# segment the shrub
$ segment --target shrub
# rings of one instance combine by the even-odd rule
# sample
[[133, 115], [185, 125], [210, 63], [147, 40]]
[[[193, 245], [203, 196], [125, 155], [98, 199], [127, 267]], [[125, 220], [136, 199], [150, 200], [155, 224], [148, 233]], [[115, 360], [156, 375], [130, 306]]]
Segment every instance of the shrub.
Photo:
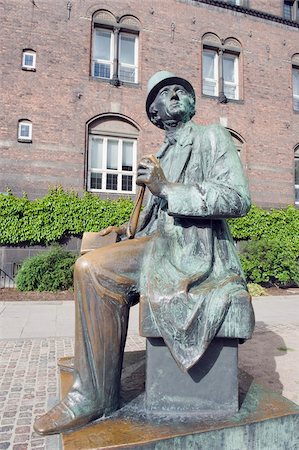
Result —
[[41, 253], [24, 261], [20, 269], [17, 274], [16, 281], [17, 290], [25, 291], [56, 291], [69, 289], [73, 284], [73, 268], [76, 258], [74, 254], [59, 247], [55, 247], [49, 251]]
[[254, 283], [248, 283], [248, 288], [249, 292], [252, 297], [262, 296], [266, 296], [268, 295], [266, 289], [258, 284]]
[[242, 265], [247, 281], [255, 283], [274, 284], [282, 286], [293, 284], [297, 284], [299, 280], [299, 265], [298, 261], [299, 247], [299, 238], [291, 238], [281, 233], [275, 237], [265, 237], [258, 240], [249, 241], [244, 247], [240, 256]]
[[116, 200], [102, 199], [95, 195], [87, 192], [80, 198], [76, 192], [67, 192], [60, 188], [50, 189], [45, 197], [30, 201], [25, 194], [23, 198], [14, 197], [10, 192], [6, 194], [0, 194], [0, 245], [14, 245], [25, 244], [29, 245], [40, 244], [47, 244], [60, 241], [70, 236], [80, 236], [85, 231], [98, 231], [110, 225], [119, 225], [128, 221], [133, 205], [132, 199], [126, 198], [120, 198]]

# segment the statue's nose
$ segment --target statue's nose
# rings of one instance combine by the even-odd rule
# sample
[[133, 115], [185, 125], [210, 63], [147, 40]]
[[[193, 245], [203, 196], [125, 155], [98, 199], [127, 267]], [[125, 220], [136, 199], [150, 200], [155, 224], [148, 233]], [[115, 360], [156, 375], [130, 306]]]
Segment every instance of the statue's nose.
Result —
[[175, 90], [171, 91], [171, 93], [170, 98], [173, 99], [178, 99], [179, 98], [176, 90]]

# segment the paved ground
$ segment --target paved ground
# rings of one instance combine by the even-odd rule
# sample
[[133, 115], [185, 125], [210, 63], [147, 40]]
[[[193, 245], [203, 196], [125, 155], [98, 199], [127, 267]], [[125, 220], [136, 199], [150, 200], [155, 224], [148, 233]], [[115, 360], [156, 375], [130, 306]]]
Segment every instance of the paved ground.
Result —
[[[74, 302], [33, 302], [0, 302], [0, 445], [0, 449], [25, 450], [59, 450], [60, 446], [58, 437], [42, 438], [32, 431], [33, 418], [42, 413], [58, 399], [58, 374], [56, 361], [59, 356], [73, 355], [74, 314]], [[252, 375], [255, 379], [299, 404], [299, 295], [281, 297], [263, 297], [254, 299], [254, 308], [256, 313], [257, 325], [253, 339], [240, 346], [240, 367]], [[145, 347], [144, 339], [138, 336], [138, 307], [132, 310], [127, 343], [127, 350], [139, 350]]]

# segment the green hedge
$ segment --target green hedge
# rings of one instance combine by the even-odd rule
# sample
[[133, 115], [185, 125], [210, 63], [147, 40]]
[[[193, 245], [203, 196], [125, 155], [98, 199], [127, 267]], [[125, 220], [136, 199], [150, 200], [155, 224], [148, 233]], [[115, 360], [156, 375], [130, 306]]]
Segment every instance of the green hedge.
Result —
[[[0, 245], [22, 245], [47, 244], [60, 241], [72, 235], [79, 236], [85, 231], [97, 231], [110, 225], [118, 225], [127, 221], [132, 210], [133, 204], [132, 199], [104, 200], [90, 193], [85, 193], [82, 198], [73, 192], [66, 192], [61, 188], [51, 189], [45, 197], [31, 201], [25, 196], [21, 198], [13, 196], [9, 191], [7, 195], [0, 193]], [[298, 259], [299, 253], [299, 210], [291, 206], [279, 210], [273, 209], [269, 211], [253, 206], [245, 218], [229, 219], [229, 225], [235, 240], [247, 242], [241, 253], [241, 262], [248, 281], [255, 283], [286, 284], [298, 283], [299, 277]]]
[[60, 241], [65, 238], [74, 235], [80, 235], [85, 231], [98, 231], [110, 225], [119, 225], [127, 221], [132, 210], [133, 204], [132, 200], [128, 198], [121, 198], [117, 200], [102, 199], [90, 193], [86, 193], [80, 198], [76, 192], [67, 192], [60, 188], [50, 189], [45, 197], [31, 201], [25, 195], [21, 198], [15, 197], [9, 192], [5, 194], [0, 194], [0, 245], [23, 244], [29, 245], [40, 244], [47, 244]]

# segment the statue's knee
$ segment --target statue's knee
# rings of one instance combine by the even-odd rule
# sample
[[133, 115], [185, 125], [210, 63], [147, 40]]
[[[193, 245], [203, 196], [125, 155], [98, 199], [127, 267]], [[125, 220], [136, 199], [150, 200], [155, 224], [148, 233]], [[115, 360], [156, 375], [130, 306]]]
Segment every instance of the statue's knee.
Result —
[[77, 273], [81, 273], [86, 272], [87, 269], [88, 271], [90, 267], [90, 263], [87, 257], [86, 256], [82, 256], [76, 260], [75, 265], [75, 269], [74, 267], [75, 274]]

